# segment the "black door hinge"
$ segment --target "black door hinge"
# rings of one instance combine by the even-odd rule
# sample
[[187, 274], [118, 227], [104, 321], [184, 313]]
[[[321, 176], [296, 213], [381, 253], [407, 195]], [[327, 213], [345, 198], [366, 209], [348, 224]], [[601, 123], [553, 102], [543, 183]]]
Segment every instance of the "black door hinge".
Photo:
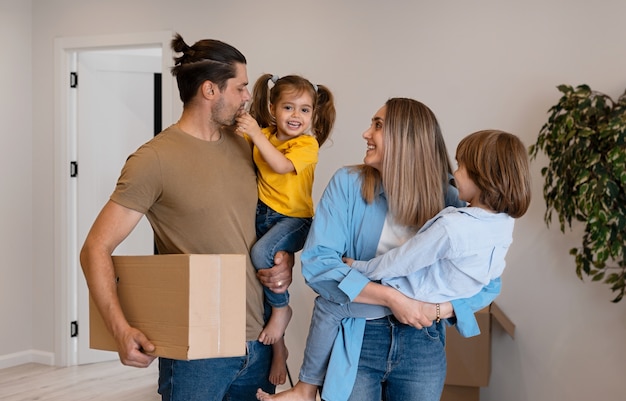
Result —
[[77, 74], [76, 72], [70, 72], [70, 86], [71, 88], [75, 88], [77, 87], [77, 83], [78, 79]]
[[70, 164], [70, 177], [77, 177], [78, 173], [78, 165], [76, 161], [71, 161]]
[[78, 336], [78, 322], [76, 321], [72, 321], [71, 324], [70, 330], [70, 334], [72, 338]]

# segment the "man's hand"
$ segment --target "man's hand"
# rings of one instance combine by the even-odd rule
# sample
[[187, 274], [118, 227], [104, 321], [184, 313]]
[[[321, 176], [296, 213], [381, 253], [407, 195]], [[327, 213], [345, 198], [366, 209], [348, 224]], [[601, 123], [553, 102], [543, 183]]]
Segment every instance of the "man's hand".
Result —
[[294, 255], [284, 251], [280, 251], [276, 253], [274, 260], [274, 266], [271, 268], [257, 270], [257, 277], [261, 283], [263, 285], [276, 293], [284, 293], [288, 288], [292, 281], [292, 271], [294, 264]]
[[143, 368], [148, 367], [157, 356], [149, 355], [149, 354], [155, 351], [155, 347], [142, 332], [129, 326], [120, 337], [116, 339], [118, 347], [118, 352], [120, 360], [124, 365]]

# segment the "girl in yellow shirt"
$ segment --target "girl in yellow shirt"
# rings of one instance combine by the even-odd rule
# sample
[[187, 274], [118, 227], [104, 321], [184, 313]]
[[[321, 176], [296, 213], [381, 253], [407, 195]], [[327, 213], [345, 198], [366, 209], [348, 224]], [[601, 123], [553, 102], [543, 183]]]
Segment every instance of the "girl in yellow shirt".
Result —
[[[265, 73], [256, 82], [253, 91], [250, 113], [245, 113], [237, 117], [237, 132], [242, 134], [254, 145], [253, 158], [257, 167], [258, 199], [256, 220], [257, 240], [250, 253], [252, 262], [257, 269], [271, 268], [274, 264], [274, 255], [280, 250], [294, 253], [302, 249], [311, 224], [314, 212], [312, 197], [312, 189], [319, 148], [329, 138], [335, 119], [334, 97], [327, 87], [313, 84], [301, 76], [291, 75], [280, 77]], [[278, 283], [281, 294], [264, 287], [266, 302], [271, 306], [271, 315], [258, 340], [267, 345], [273, 345], [274, 354], [269, 380], [276, 385], [283, 384], [286, 379], [286, 364], [287, 352], [283, 337], [292, 314], [289, 304], [288, 283]]]

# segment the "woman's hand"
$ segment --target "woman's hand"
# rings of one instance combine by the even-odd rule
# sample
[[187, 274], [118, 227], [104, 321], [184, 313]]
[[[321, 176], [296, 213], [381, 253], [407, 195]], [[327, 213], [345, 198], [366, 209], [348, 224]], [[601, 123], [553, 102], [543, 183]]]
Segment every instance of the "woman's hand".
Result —
[[394, 300], [388, 307], [392, 310], [395, 317], [402, 323], [407, 324], [416, 328], [428, 327], [432, 325], [433, 321], [452, 317], [454, 313], [451, 302], [440, 303], [437, 309], [437, 304], [421, 302], [408, 297], [394, 289], [397, 294], [392, 295]]
[[392, 295], [392, 301], [388, 306], [392, 311], [394, 315], [400, 322], [414, 327], [418, 329], [431, 326], [436, 317], [435, 305], [415, 300], [408, 297], [396, 290], [389, 287], [391, 289], [396, 293]]
[[354, 262], [354, 259], [346, 257], [342, 257], [342, 261], [346, 264], [351, 267], [353, 262]]
[[451, 302], [440, 303], [439, 308], [439, 316], [437, 316], [437, 309], [436, 304], [422, 302], [408, 297], [394, 288], [381, 284], [369, 282], [353, 301], [364, 303], [382, 305], [388, 307], [400, 322], [409, 325], [418, 329], [425, 327], [430, 327], [437, 317], [441, 319], [452, 317], [454, 313]]

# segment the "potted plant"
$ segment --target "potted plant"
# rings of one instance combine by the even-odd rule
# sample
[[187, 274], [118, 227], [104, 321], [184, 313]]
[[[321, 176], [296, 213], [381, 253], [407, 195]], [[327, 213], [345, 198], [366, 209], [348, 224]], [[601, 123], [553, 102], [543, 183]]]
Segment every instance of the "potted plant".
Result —
[[554, 211], [558, 216], [561, 233], [567, 225], [571, 230], [573, 220], [585, 224], [581, 247], [571, 249], [569, 253], [575, 257], [576, 274], [582, 280], [584, 275], [591, 277], [592, 281], [602, 281], [611, 286], [611, 290], [618, 295], [611, 302], [618, 302], [624, 297], [626, 286], [626, 91], [616, 102], [604, 94], [592, 90], [586, 84], [576, 87], [561, 85], [557, 88], [563, 95], [557, 103], [549, 109], [549, 120], [541, 129], [536, 142], [528, 148], [531, 159], [535, 159], [540, 150], [548, 156], [549, 164], [541, 170], [544, 181], [543, 193], [547, 208], [544, 217], [545, 222], [549, 227]]

